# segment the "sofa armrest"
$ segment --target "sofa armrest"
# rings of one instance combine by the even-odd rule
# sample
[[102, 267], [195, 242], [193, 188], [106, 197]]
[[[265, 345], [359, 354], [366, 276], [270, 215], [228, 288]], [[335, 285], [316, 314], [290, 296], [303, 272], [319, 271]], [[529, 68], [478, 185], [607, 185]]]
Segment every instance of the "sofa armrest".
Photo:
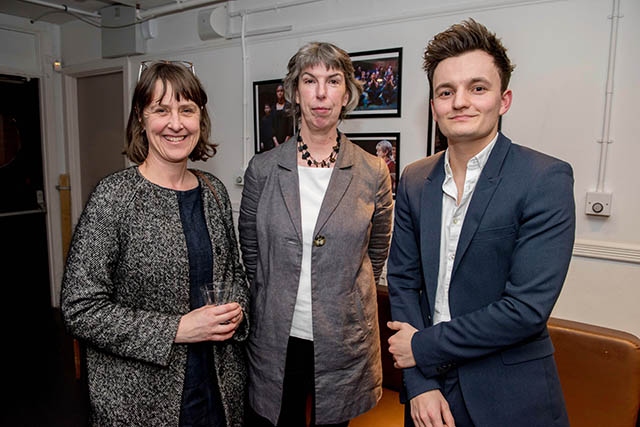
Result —
[[554, 355], [558, 369], [571, 425], [583, 427], [613, 425], [624, 427], [637, 427], [640, 405], [640, 338], [622, 331], [563, 319], [551, 318], [547, 324], [555, 350]]

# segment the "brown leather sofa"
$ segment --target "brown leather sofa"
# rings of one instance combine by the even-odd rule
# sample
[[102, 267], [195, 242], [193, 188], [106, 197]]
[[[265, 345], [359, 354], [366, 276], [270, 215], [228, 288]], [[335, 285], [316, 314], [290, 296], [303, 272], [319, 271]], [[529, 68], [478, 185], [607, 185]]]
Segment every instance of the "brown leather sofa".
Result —
[[555, 350], [554, 354], [559, 372], [571, 425], [577, 427], [591, 427], [612, 426], [629, 427], [640, 426], [639, 414], [640, 406], [640, 339], [632, 334], [612, 329], [563, 319], [551, 318], [548, 325]]
[[[555, 318], [551, 318], [548, 325], [555, 350], [554, 355], [557, 363], [570, 421], [572, 427], [640, 427], [640, 339], [632, 334], [616, 330], [583, 323]], [[387, 286], [378, 285], [378, 305], [382, 352], [383, 386], [394, 391], [399, 391], [402, 386], [401, 372], [394, 368], [392, 359], [388, 351], [388, 340], [390, 333], [385, 323], [391, 318]]]

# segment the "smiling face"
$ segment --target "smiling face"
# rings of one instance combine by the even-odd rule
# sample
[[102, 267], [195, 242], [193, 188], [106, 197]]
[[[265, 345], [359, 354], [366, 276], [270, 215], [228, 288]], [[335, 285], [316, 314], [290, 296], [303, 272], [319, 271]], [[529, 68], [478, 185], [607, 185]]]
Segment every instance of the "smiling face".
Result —
[[501, 93], [501, 79], [492, 57], [488, 54], [480, 50], [475, 50], [457, 56], [448, 58], [440, 62], [435, 69], [433, 76], [434, 97], [431, 103], [433, 115], [441, 131], [448, 139], [449, 146], [465, 142], [479, 146], [479, 151], [493, 139], [497, 133], [499, 117], [508, 111], [511, 104], [512, 92], [508, 89]]
[[318, 64], [304, 69], [299, 78], [296, 93], [296, 102], [300, 105], [301, 119], [301, 127], [314, 131], [329, 131], [337, 126], [342, 108], [349, 100], [344, 73], [332, 68], [327, 69], [326, 65]]
[[187, 162], [188, 157], [198, 143], [200, 136], [200, 120], [201, 116], [200, 109], [196, 103], [182, 98], [178, 101], [175, 96], [171, 84], [167, 83], [166, 91], [163, 91], [162, 81], [158, 80], [155, 84], [152, 103], [144, 109], [142, 117], [144, 127], [149, 143], [149, 150], [146, 162], [163, 163], [178, 163]]

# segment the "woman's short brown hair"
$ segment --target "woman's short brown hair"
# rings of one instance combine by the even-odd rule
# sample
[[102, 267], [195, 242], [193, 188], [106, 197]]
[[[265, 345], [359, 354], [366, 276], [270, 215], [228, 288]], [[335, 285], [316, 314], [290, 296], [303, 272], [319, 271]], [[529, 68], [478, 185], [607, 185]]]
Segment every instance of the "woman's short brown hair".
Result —
[[142, 115], [145, 108], [154, 101], [154, 93], [156, 82], [161, 81], [163, 89], [161, 99], [166, 92], [167, 84], [171, 85], [175, 97], [178, 101], [182, 99], [192, 101], [200, 107], [200, 139], [189, 156], [191, 161], [206, 160], [217, 153], [217, 144], [209, 142], [211, 127], [211, 123], [206, 106], [208, 97], [199, 80], [191, 71], [181, 64], [164, 61], [159, 61], [146, 68], [141, 74], [134, 91], [126, 132], [127, 140], [124, 152], [130, 161], [140, 165], [146, 159], [149, 149], [149, 142], [144, 128]]
[[294, 107], [290, 113], [299, 123], [300, 115], [300, 108], [295, 100], [295, 96], [299, 81], [300, 74], [307, 68], [322, 64], [328, 68], [337, 70], [343, 72], [346, 82], [347, 90], [349, 93], [349, 99], [347, 104], [342, 110], [340, 114], [340, 120], [344, 119], [348, 113], [354, 110], [357, 106], [363, 91], [362, 83], [354, 77], [354, 66], [348, 53], [342, 49], [330, 43], [322, 42], [309, 42], [300, 48], [297, 53], [290, 58], [288, 65], [288, 72], [284, 80], [285, 97]]

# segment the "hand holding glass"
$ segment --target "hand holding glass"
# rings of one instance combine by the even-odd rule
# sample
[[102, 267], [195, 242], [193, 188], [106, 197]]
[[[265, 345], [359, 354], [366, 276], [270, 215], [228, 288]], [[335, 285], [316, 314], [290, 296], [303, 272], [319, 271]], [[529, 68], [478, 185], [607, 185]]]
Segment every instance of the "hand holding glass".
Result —
[[221, 305], [225, 304], [229, 302], [229, 298], [227, 284], [223, 281], [216, 281], [214, 282], [205, 283], [202, 288], [205, 304], [210, 305]]
[[[229, 293], [229, 289], [227, 285], [224, 281], [215, 281], [213, 282], [205, 283], [202, 288], [204, 299], [206, 305], [223, 305], [229, 302], [230, 297]], [[227, 324], [231, 321], [227, 321], [225, 322], [221, 322], [221, 324]]]

